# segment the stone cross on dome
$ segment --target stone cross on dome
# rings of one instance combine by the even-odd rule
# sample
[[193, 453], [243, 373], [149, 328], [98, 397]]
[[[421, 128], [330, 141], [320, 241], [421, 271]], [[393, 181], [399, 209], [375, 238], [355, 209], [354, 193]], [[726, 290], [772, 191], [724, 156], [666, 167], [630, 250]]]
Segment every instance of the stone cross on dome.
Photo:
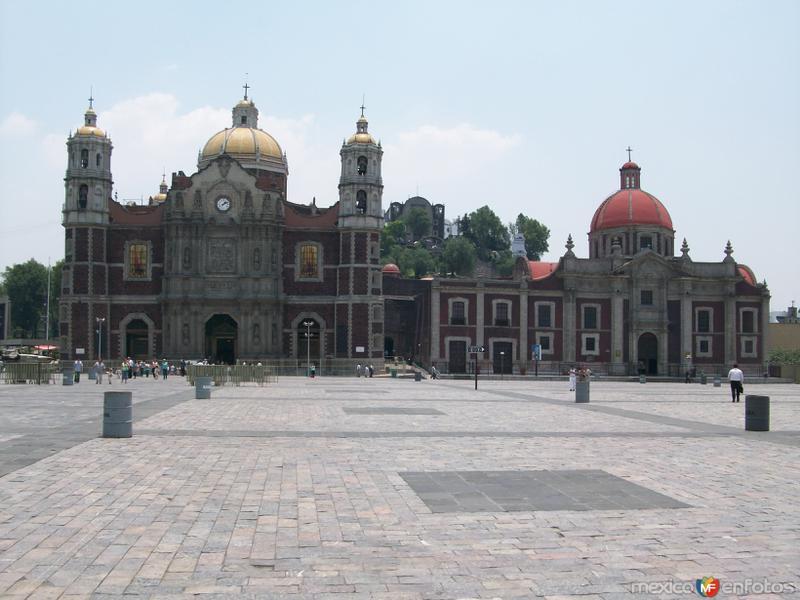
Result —
[[631, 160], [631, 155], [632, 149], [629, 145], [626, 149], [626, 150], [628, 154], [628, 162], [632, 161]]
[[361, 111], [361, 115], [362, 119], [364, 117], [365, 103], [365, 94], [362, 94], [362, 104], [360, 107]]
[[89, 108], [92, 109], [93, 107], [93, 99], [94, 101], [93, 94], [93, 90], [91, 85], [90, 87], [90, 96], [88, 100], [89, 102]]
[[244, 95], [244, 99], [247, 100], [248, 98], [248, 90], [250, 86], [248, 85], [247, 80], [246, 83], [241, 87], [243, 87], [245, 91]]

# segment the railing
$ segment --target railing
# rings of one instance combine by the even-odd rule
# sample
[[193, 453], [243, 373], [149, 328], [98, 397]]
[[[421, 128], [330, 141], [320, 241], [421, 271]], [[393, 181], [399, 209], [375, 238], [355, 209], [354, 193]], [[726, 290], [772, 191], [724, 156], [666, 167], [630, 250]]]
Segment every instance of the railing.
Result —
[[58, 363], [5, 363], [0, 373], [0, 382], [7, 384], [45, 384], [56, 383], [62, 374]]
[[227, 384], [237, 386], [248, 383], [254, 383], [261, 386], [279, 381], [276, 370], [273, 366], [255, 365], [189, 365], [187, 369], [186, 382], [193, 386], [197, 377], [211, 377], [216, 386], [221, 386]]

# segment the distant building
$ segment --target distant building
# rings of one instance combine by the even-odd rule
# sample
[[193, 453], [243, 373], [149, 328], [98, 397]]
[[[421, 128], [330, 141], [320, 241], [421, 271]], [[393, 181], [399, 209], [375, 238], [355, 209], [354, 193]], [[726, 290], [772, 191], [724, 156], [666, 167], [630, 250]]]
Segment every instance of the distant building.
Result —
[[437, 204], [433, 205], [425, 198], [418, 196], [414, 196], [403, 203], [399, 202], [395, 202], [391, 203], [384, 216], [386, 222], [390, 222], [402, 219], [403, 215], [415, 208], [419, 208], [428, 212], [431, 218], [432, 228], [432, 236], [441, 239], [447, 238], [445, 227], [446, 223], [445, 218], [445, 208], [443, 204]]

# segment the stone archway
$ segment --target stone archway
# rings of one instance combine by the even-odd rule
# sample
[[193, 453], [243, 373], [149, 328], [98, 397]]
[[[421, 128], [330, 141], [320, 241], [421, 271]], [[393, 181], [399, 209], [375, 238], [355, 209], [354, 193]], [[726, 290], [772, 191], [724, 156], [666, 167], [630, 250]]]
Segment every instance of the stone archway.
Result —
[[149, 328], [146, 322], [141, 319], [133, 319], [127, 325], [123, 333], [124, 337], [124, 355], [136, 360], [149, 359], [150, 348], [149, 345]]
[[212, 362], [218, 364], [235, 364], [238, 345], [238, 324], [229, 314], [215, 314], [205, 322], [205, 356]]
[[649, 375], [658, 375], [658, 338], [652, 333], [648, 332], [640, 335], [637, 345], [638, 369], [639, 373], [643, 373]]

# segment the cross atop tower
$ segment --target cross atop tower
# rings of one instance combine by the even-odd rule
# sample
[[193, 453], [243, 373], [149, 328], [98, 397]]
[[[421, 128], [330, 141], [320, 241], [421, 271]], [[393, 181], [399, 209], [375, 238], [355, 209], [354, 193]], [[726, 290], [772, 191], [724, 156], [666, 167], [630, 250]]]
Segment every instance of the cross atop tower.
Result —
[[626, 150], [628, 154], [628, 162], [632, 161], [631, 160], [631, 155], [632, 149], [629, 145], [626, 149]]
[[361, 112], [361, 117], [364, 117], [365, 103], [365, 94], [362, 94], [362, 105], [360, 106]]
[[247, 82], [241, 87], [243, 87], [245, 91], [244, 96], [244, 100], [247, 100], [248, 98], [248, 90], [250, 86], [249, 86]]
[[90, 95], [89, 100], [88, 98], [90, 104], [89, 108], [92, 109], [93, 107], [93, 99], [94, 101], [93, 94], [93, 89], [91, 85], [90, 88]]

